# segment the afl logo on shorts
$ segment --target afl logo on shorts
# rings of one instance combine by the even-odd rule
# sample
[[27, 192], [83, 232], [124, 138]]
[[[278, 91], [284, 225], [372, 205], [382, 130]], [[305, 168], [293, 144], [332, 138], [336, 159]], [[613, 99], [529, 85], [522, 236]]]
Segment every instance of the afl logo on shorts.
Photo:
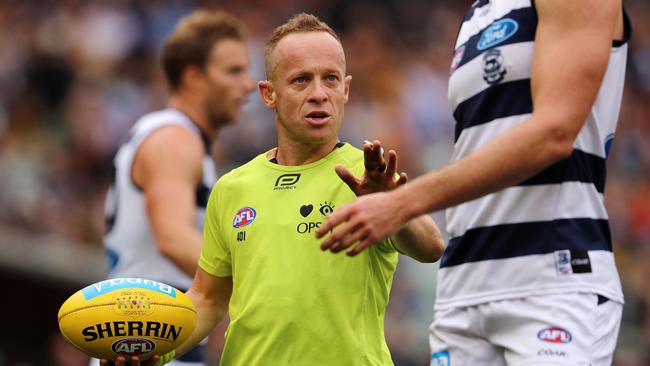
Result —
[[558, 327], [548, 327], [538, 332], [537, 337], [542, 341], [552, 343], [570, 343], [572, 339], [571, 334], [566, 330], [562, 328]]
[[236, 214], [233, 220], [233, 225], [232, 223], [233, 228], [240, 228], [248, 225], [252, 223], [256, 217], [256, 211], [252, 207], [246, 206], [247, 207], [240, 208]]

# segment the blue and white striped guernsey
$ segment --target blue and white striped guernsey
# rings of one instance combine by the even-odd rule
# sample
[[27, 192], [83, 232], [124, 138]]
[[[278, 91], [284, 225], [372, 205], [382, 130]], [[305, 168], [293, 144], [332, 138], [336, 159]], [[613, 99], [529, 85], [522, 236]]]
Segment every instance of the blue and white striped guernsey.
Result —
[[[615, 132], [622, 97], [630, 24], [625, 18], [625, 41], [613, 43], [608, 67], [598, 95], [585, 124], [576, 139], [571, 157], [553, 165], [522, 183], [447, 210], [447, 229], [450, 240], [441, 261], [436, 309], [473, 305], [489, 301], [560, 292], [592, 292], [622, 303], [623, 297], [613, 255], [607, 214], [603, 199], [607, 154]], [[449, 100], [456, 120], [454, 162], [483, 146], [508, 129], [527, 120], [533, 112], [530, 81], [537, 16], [532, 0], [478, 0], [464, 18], [456, 43], [449, 84]], [[558, 67], [562, 67], [562, 60], [558, 60]]]
[[210, 154], [208, 139], [187, 115], [176, 109], [169, 108], [143, 115], [131, 128], [129, 139], [119, 149], [114, 159], [113, 181], [107, 195], [105, 208], [106, 230], [104, 241], [109, 263], [108, 278], [129, 277], [139, 277], [166, 283], [182, 290], [188, 289], [193, 279], [184, 273], [168, 258], [161, 253], [155, 241], [146, 210], [144, 192], [133, 182], [131, 174], [133, 161], [140, 145], [153, 132], [166, 126], [175, 125], [185, 128], [191, 133], [201, 138], [205, 146], [205, 153], [202, 163], [202, 182], [195, 190], [195, 227], [202, 233], [206, 206], [210, 191], [217, 179], [215, 164]]

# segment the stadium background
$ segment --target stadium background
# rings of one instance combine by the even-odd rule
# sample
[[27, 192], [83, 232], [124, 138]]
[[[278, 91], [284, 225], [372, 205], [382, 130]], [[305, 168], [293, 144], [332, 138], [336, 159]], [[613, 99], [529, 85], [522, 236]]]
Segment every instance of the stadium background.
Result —
[[[103, 202], [111, 158], [130, 125], [141, 114], [165, 105], [166, 87], [157, 63], [161, 42], [181, 16], [198, 7], [223, 8], [241, 17], [251, 29], [252, 71], [256, 80], [263, 79], [263, 44], [271, 30], [297, 11], [313, 12], [341, 33], [353, 82], [341, 138], [359, 147], [363, 139], [378, 138], [399, 152], [401, 168], [413, 177], [446, 163], [451, 151], [453, 125], [446, 99], [447, 76], [458, 23], [471, 1], [441, 1], [249, 0], [214, 2], [166, 0], [61, 1], [1, 0], [0, 5], [0, 278], [3, 287], [0, 341], [0, 365], [85, 365], [85, 361], [58, 336], [55, 313], [64, 299], [81, 286], [103, 278], [105, 267], [101, 240], [103, 229]], [[626, 366], [650, 365], [650, 81], [650, 2], [646, 0], [625, 0], [636, 31], [631, 44], [626, 87], [618, 131], [608, 166], [607, 205], [610, 213], [616, 253], [627, 299], [615, 365]], [[397, 366], [427, 365], [427, 332], [435, 290], [435, 265], [417, 264], [402, 257], [396, 276], [386, 322], [387, 337]], [[256, 94], [252, 95], [240, 122], [222, 134], [215, 152], [219, 171], [223, 173], [274, 145], [273, 115], [263, 107]], [[434, 217], [441, 226], [444, 218], [437, 213]]]

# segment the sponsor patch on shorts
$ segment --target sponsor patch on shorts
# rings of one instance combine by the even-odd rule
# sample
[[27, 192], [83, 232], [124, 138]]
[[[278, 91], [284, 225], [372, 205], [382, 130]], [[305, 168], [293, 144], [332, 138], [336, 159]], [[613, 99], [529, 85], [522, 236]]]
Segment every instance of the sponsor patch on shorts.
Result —
[[446, 351], [443, 351], [432, 353], [431, 358], [431, 366], [451, 366], [451, 363], [449, 351], [444, 350]]

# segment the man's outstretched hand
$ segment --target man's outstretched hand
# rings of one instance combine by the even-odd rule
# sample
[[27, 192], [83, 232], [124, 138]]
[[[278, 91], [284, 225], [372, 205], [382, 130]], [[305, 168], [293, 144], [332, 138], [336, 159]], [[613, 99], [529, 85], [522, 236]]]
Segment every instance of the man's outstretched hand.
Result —
[[316, 238], [323, 238], [329, 231], [334, 230], [322, 243], [320, 249], [338, 252], [348, 249], [355, 243], [359, 243], [346, 252], [351, 256], [356, 255], [368, 247], [397, 232], [405, 224], [397, 217], [400, 210], [390, 191], [406, 183], [408, 178], [405, 172], [397, 176], [397, 153], [393, 150], [388, 151], [388, 163], [384, 158], [380, 141], [376, 140], [371, 143], [366, 141], [364, 145], [364, 164], [366, 169], [362, 178], [358, 179], [347, 169], [341, 165], [336, 166], [336, 172], [339, 176], [351, 189], [359, 198], [353, 202], [338, 209], [328, 216], [326, 220], [316, 232]]
[[364, 162], [365, 170], [363, 176], [360, 178], [355, 177], [349, 170], [342, 165], [337, 165], [335, 171], [357, 196], [360, 196], [372, 193], [390, 191], [406, 183], [408, 179], [406, 173], [402, 173], [396, 178], [397, 168], [397, 153], [393, 150], [388, 150], [388, 163], [383, 156], [383, 149], [380, 141], [374, 140], [373, 142], [365, 141], [363, 146], [364, 154]]

